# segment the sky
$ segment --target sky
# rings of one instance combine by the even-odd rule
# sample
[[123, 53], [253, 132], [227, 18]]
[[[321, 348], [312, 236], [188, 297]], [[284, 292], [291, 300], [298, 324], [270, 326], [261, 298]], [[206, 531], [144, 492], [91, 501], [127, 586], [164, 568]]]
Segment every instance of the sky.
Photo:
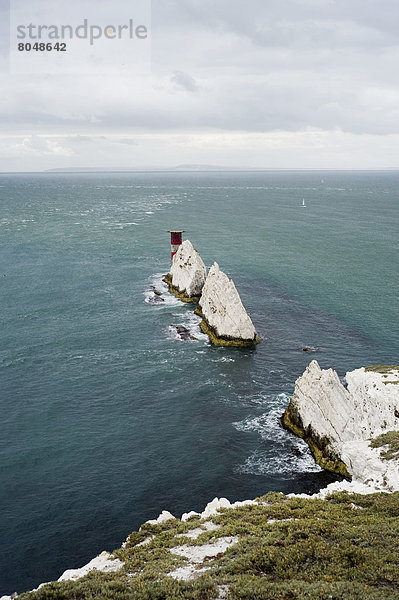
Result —
[[[63, 5], [51, 0], [0, 0], [0, 171], [32, 171], [59, 168], [169, 168], [184, 164], [201, 164], [235, 168], [290, 169], [370, 169], [399, 168], [399, 2], [395, 0], [151, 0], [70, 0]], [[81, 24], [86, 18], [90, 24], [123, 24], [129, 19], [148, 28], [147, 39], [101, 39], [90, 45], [88, 40], [68, 40], [66, 53], [17, 52], [16, 25], [32, 23]]]

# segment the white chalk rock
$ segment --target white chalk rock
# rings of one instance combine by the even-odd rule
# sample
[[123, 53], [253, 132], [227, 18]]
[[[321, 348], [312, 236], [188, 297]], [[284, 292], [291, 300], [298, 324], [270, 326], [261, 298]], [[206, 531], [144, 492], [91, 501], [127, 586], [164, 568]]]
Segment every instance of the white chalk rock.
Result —
[[[399, 371], [393, 370], [387, 377], [380, 373], [359, 368], [346, 374], [347, 389], [341, 382], [336, 372], [331, 369], [321, 370], [317, 362], [313, 360], [303, 374], [297, 381], [290, 405], [300, 416], [305, 432], [309, 425], [317, 436], [328, 440], [328, 447], [346, 466], [354, 481], [378, 489], [390, 491], [399, 490], [399, 459], [382, 460], [379, 448], [374, 449], [369, 446], [370, 440], [386, 432], [399, 430]], [[398, 384], [389, 382], [398, 380]]]
[[[117, 559], [112, 558], [110, 553], [104, 551], [81, 568], [73, 569], [69, 569], [64, 572], [57, 581], [66, 581], [70, 580], [74, 581], [86, 575], [90, 572], [96, 570], [102, 572], [114, 572], [120, 570], [125, 563]], [[39, 585], [40, 586], [30, 591], [34, 592], [53, 582], [46, 582]], [[0, 600], [12, 600], [17, 596], [11, 595], [13, 596], [2, 596]]]
[[193, 516], [198, 516], [202, 519], [208, 519], [212, 516], [217, 514], [218, 510], [221, 508], [237, 508], [251, 505], [255, 505], [258, 503], [254, 500], [238, 501], [234, 503], [230, 503], [228, 499], [224, 498], [220, 498], [215, 497], [212, 501], [207, 504], [203, 512], [199, 513], [192, 511], [182, 514], [181, 520], [184, 522], [188, 520]]
[[95, 570], [103, 572], [112, 572], [117, 571], [125, 564], [118, 559], [112, 559], [110, 554], [105, 551], [90, 561], [89, 563], [82, 567], [77, 569], [70, 569], [65, 571], [58, 580], [59, 581], [75, 580], [87, 575], [91, 571]]
[[232, 338], [247, 341], [255, 340], [256, 336], [256, 332], [252, 322], [243, 305], [233, 281], [228, 278], [226, 274], [219, 269], [219, 265], [215, 262], [212, 266], [208, 274], [199, 303], [200, 308], [207, 322], [215, 331], [218, 337]]
[[248, 506], [254, 506], [258, 504], [256, 500], [245, 500], [243, 501], [237, 501], [230, 505], [232, 509]]
[[145, 522], [152, 525], [154, 525], [161, 524], [167, 521], [176, 518], [168, 511], [164, 510], [158, 517], [157, 519], [149, 520]]
[[169, 274], [172, 280], [172, 286], [189, 297], [200, 296], [206, 279], [206, 268], [199, 254], [195, 249], [189, 240], [185, 240], [180, 246], [173, 259], [171, 269]]
[[187, 521], [192, 517], [196, 517], [200, 514], [194, 511], [191, 511], [187, 513], [183, 513], [182, 518], [181, 516], [181, 521], [185, 522]]
[[231, 504], [229, 500], [225, 498], [220, 498], [215, 497], [212, 501], [208, 503], [204, 510], [201, 514], [201, 519], [206, 519], [211, 516], [216, 515], [220, 508], [231, 508]]

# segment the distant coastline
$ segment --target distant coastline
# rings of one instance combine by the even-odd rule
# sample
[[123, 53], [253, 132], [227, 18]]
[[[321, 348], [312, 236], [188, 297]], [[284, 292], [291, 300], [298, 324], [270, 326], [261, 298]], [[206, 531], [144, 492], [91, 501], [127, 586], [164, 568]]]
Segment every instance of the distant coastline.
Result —
[[297, 172], [309, 173], [316, 172], [329, 172], [333, 173], [346, 172], [350, 173], [363, 172], [399, 172], [399, 167], [373, 168], [330, 168], [300, 168], [256, 167], [242, 166], [236, 167], [232, 166], [191, 164], [173, 166], [154, 166], [132, 167], [61, 167], [43, 170], [23, 171], [0, 171], [0, 174], [48, 174], [53, 173], [57, 174], [68, 173], [154, 173], [180, 173], [184, 172], [205, 173], [209, 172], [232, 173], [246, 172], [250, 173]]

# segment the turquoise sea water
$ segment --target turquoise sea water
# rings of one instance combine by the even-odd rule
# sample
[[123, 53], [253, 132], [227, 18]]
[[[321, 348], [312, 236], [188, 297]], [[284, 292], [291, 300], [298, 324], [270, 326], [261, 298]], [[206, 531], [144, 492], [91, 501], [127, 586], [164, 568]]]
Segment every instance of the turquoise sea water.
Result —
[[[399, 363], [398, 294], [399, 172], [246, 172], [240, 173], [50, 174], [0, 175], [0, 293], [1, 511], [0, 594], [19, 592], [60, 576], [65, 569], [83, 565], [102, 550], [117, 547], [131, 531], [166, 508], [178, 516], [189, 510], [200, 510], [215, 496], [227, 496], [231, 501], [254, 497], [275, 489], [284, 492], [316, 491], [335, 478], [319, 470], [302, 442], [280, 428], [279, 421], [297, 379], [312, 358], [344, 375], [346, 371], [369, 363]], [[214, 260], [232, 277], [263, 341], [255, 350], [214, 349], [199, 331], [191, 308], [166, 295], [164, 303], [152, 304], [152, 285], [162, 291], [161, 275], [169, 270], [169, 238], [166, 229], [183, 228], [209, 267]], [[199, 340], [179, 341], [171, 325], [185, 324]], [[302, 351], [304, 345], [319, 348], [313, 355]]]

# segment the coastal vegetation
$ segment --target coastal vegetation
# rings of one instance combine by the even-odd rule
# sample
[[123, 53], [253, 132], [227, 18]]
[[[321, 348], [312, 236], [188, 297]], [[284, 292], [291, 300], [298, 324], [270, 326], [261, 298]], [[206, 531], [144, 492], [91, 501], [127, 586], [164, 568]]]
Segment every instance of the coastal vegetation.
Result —
[[363, 369], [367, 372], [374, 372], [379, 373], [385, 375], [392, 374], [393, 371], [399, 371], [399, 366], [397, 365], [391, 365], [375, 364], [373, 365], [367, 366]]
[[[45, 585], [39, 591], [21, 594], [20, 600], [179, 600], [187, 599], [208, 600], [219, 598], [258, 600], [395, 600], [399, 594], [399, 493], [362, 495], [341, 492], [328, 496], [325, 500], [286, 496], [282, 494], [271, 493], [258, 499], [257, 504], [231, 509], [222, 509], [209, 519], [218, 527], [208, 531], [199, 517], [194, 517], [186, 522], [174, 519], [155, 525], [147, 523], [138, 531], [131, 534], [123, 547], [114, 552], [114, 556], [123, 561], [125, 565], [115, 573], [92, 572], [77, 581], [58, 582]], [[197, 577], [189, 581], [177, 580], [167, 574], [174, 569], [188, 563], [187, 559], [172, 553], [171, 549], [188, 545], [199, 548], [205, 544], [216, 542], [227, 536], [234, 536], [236, 543], [215, 556], [204, 557], [202, 564], [197, 565]], [[201, 526], [204, 530], [194, 540], [191, 534]]]
[[381, 457], [385, 460], [390, 460], [399, 458], [399, 431], [390, 431], [380, 435], [374, 439], [370, 441], [370, 447], [375, 448], [384, 448], [380, 453]]

